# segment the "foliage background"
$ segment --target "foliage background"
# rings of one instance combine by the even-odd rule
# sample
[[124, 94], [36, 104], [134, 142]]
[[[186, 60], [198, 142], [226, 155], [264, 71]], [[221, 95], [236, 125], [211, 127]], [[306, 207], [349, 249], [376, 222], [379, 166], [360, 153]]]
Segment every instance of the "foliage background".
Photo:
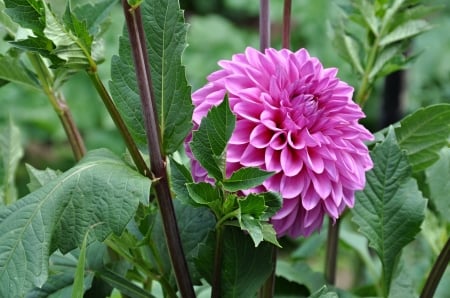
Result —
[[[216, 62], [221, 59], [228, 59], [234, 53], [243, 51], [246, 46], [258, 47], [257, 18], [259, 6], [259, 0], [242, 1], [238, 0], [187, 0], [179, 2], [186, 10], [187, 21], [190, 25], [188, 36], [188, 45], [184, 57], [188, 78], [194, 90], [206, 82], [205, 76], [217, 68]], [[38, 168], [68, 169], [74, 162], [71, 151], [60, 123], [44, 95], [12, 84], [2, 87], [0, 94], [0, 129], [12, 118], [21, 131], [25, 154], [18, 172], [19, 196], [26, 194], [27, 175], [23, 164], [28, 163]], [[450, 103], [450, 25], [450, 6], [447, 0], [430, 0], [430, 4], [442, 5], [442, 9], [433, 14], [429, 21], [436, 27], [414, 39], [412, 50], [420, 55], [413, 62], [407, 73], [407, 83], [404, 92], [404, 114], [408, 113], [420, 107], [442, 102]], [[292, 49], [306, 47], [312, 56], [319, 57], [325, 67], [339, 67], [341, 79], [354, 85], [358, 85], [350, 68], [337, 54], [332, 43], [333, 24], [339, 17], [339, 5], [348, 3], [348, 0], [329, 1], [325, 0], [307, 1], [293, 1], [293, 12]], [[80, 73], [63, 86], [63, 90], [76, 122], [82, 133], [88, 149], [107, 147], [120, 154], [125, 148], [113, 124], [96, 93], [85, 74]], [[404, 266], [414, 268], [409, 271], [413, 282], [420, 288], [423, 276], [435, 259], [439, 248], [447, 238], [448, 225], [443, 229], [432, 214], [428, 214], [418, 238], [408, 246], [403, 255]], [[306, 269], [300, 268], [299, 261], [309, 258], [312, 269], [322, 270], [324, 249], [319, 249], [326, 242], [326, 229], [307, 240], [285, 241], [283, 253], [279, 267], [280, 285], [288, 291], [298, 286], [289, 267], [295, 267], [306, 276], [311, 273]], [[357, 254], [359, 246], [364, 245], [364, 239], [352, 232], [352, 223], [348, 220], [343, 223], [341, 238], [342, 247], [338, 267], [338, 286], [349, 289], [353, 283], [363, 284], [370, 279], [370, 272], [359, 272], [363, 267]], [[110, 81], [110, 57], [118, 51], [118, 39], [122, 32], [123, 20], [121, 8], [119, 4], [112, 12], [110, 26], [105, 35], [105, 61], [100, 67], [100, 74], [104, 82]], [[367, 118], [364, 123], [372, 130], [378, 129], [382, 91], [382, 82], [380, 82], [366, 108]], [[281, 43], [280, 31], [282, 12], [282, 1], [272, 1], [273, 47], [279, 48]], [[442, 282], [435, 297], [441, 297], [450, 292], [450, 284]], [[0, 51], [5, 52], [8, 48], [7, 43], [0, 43]], [[65, 6], [63, 1], [54, 0], [54, 5]], [[450, 280], [450, 273], [448, 269], [443, 280]], [[311, 259], [313, 251], [317, 255]], [[359, 290], [364, 294], [364, 287]]]

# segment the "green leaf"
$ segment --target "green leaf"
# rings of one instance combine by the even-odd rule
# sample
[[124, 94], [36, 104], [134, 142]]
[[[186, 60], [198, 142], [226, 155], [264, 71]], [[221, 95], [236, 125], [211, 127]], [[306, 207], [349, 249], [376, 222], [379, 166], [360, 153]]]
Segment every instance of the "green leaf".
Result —
[[112, 271], [106, 269], [98, 272], [97, 273], [98, 276], [112, 286], [120, 291], [122, 295], [127, 295], [128, 297], [139, 298], [154, 298], [154, 296], [140, 287], [135, 284], [131, 281], [119, 275]]
[[395, 265], [403, 247], [411, 241], [419, 231], [423, 220], [426, 203], [418, 189], [416, 180], [411, 177], [412, 173], [406, 155], [397, 144], [394, 131], [392, 127], [383, 143], [376, 145], [370, 156], [374, 163], [374, 168], [366, 174], [367, 183], [363, 191], [356, 193], [357, 198], [353, 211], [353, 219], [359, 226], [362, 233], [368, 238], [370, 246], [374, 248], [382, 263], [382, 282], [384, 295], [388, 295]]
[[85, 23], [81, 23], [74, 14], [70, 12], [69, 6], [64, 16], [64, 20], [60, 20], [47, 5], [44, 5], [45, 11], [45, 26], [44, 33], [47, 38], [52, 41], [55, 46], [51, 53], [64, 61], [64, 67], [77, 69], [79, 68], [86, 69], [96, 64], [92, 60], [99, 60], [99, 57], [93, 57], [92, 53], [93, 43], [93, 38], [89, 33]]
[[5, 6], [6, 7], [5, 11], [10, 17], [13, 21], [25, 28], [29, 28], [38, 35], [43, 35], [44, 23], [44, 10], [43, 1], [37, 0], [4, 0]]
[[438, 160], [439, 156], [439, 151], [448, 144], [448, 139], [450, 135], [450, 104], [436, 104], [419, 110], [401, 120], [400, 126], [395, 129], [399, 146], [406, 151], [411, 165], [414, 172], [418, 172], [424, 170]]
[[359, 53], [360, 46], [354, 37], [342, 31], [342, 34], [337, 35], [336, 39], [336, 43], [341, 55], [349, 61], [357, 73], [364, 74], [364, 70], [362, 66], [361, 59]]
[[187, 168], [173, 159], [170, 159], [170, 182], [171, 188], [175, 194], [176, 198], [180, 200], [185, 203], [197, 206], [197, 205], [190, 197], [187, 188], [186, 183], [192, 183], [193, 181], [191, 174]]
[[291, 282], [306, 286], [310, 292], [315, 292], [321, 289], [325, 283], [324, 275], [313, 271], [309, 265], [305, 262], [300, 262], [292, 263], [285, 260], [278, 260], [276, 266], [276, 276], [281, 277]]
[[311, 298], [337, 298], [339, 297], [337, 293], [329, 291], [328, 287], [325, 285], [317, 291], [308, 297]]
[[83, 298], [84, 292], [85, 292], [84, 285], [84, 281], [86, 257], [87, 246], [89, 230], [87, 230], [84, 239], [82, 243], [78, 260], [74, 277], [74, 280], [72, 289], [72, 293], [71, 297], [74, 298]]
[[426, 31], [432, 28], [432, 27], [427, 21], [423, 20], [411, 20], [398, 26], [391, 32], [382, 38], [380, 42], [380, 46], [383, 47], [392, 43], [408, 39]]
[[[193, 108], [190, 95], [191, 91], [186, 79], [184, 67], [181, 62], [181, 56], [186, 46], [186, 25], [184, 21], [183, 14], [179, 7], [178, 1], [160, 0], [162, 1], [144, 1], [141, 6], [142, 19], [146, 36], [146, 41], [153, 85], [153, 89], [156, 103], [164, 153], [169, 154], [175, 152], [188, 134], [192, 126], [191, 122]], [[133, 136], [141, 148], [146, 148], [146, 141], [139, 95], [131, 54], [130, 46], [127, 35], [120, 39], [119, 57], [115, 56], [112, 61], [110, 89], [113, 97]]]
[[223, 199], [220, 190], [216, 187], [210, 184], [205, 182], [199, 183], [189, 183], [186, 185], [190, 198], [196, 203], [200, 205], [206, 205], [210, 207], [217, 216], [221, 216], [221, 207]]
[[0, 79], [20, 84], [31, 88], [40, 90], [39, 86], [33, 75], [27, 68], [19, 59], [6, 56], [0, 55]]
[[[230, 228], [225, 228], [223, 234], [223, 255], [221, 267], [221, 297], [226, 298], [235, 298], [240, 297], [244, 298], [253, 297], [271, 273], [273, 267], [272, 254], [273, 246], [266, 242], [261, 243], [258, 247], [254, 247], [252, 240], [240, 230], [232, 227]], [[201, 245], [198, 256], [195, 263], [198, 270], [207, 281], [211, 284], [213, 273], [215, 238], [215, 234], [212, 233], [205, 244]]]
[[40, 170], [36, 169], [30, 165], [26, 163], [26, 170], [27, 170], [30, 181], [27, 185], [28, 188], [30, 192], [34, 191], [55, 179], [62, 173], [48, 168], [44, 170]]
[[395, 58], [401, 53], [402, 47], [401, 45], [393, 45], [393, 46], [383, 49], [377, 58], [375, 63], [371, 71], [370, 70], [369, 78], [370, 80], [374, 80], [387, 64]]
[[441, 217], [445, 222], [450, 222], [450, 201], [449, 197], [450, 191], [450, 148], [444, 148], [440, 153], [440, 157], [438, 161], [428, 168], [425, 172], [429, 189], [429, 194], [431, 202], [435, 205], [437, 211]]
[[225, 98], [221, 104], [211, 109], [205, 118], [203, 118], [198, 130], [193, 132], [192, 142], [190, 144], [191, 149], [194, 156], [198, 161], [207, 171], [209, 175], [219, 181], [224, 180], [225, 164], [225, 150], [227, 143], [230, 138], [235, 126], [235, 117], [231, 112], [227, 98]]
[[240, 210], [241, 215], [242, 214], [248, 214], [252, 215], [256, 217], [260, 217], [264, 212], [266, 209], [265, 203], [264, 196], [256, 194], [251, 194], [244, 198], [242, 198], [237, 200]]
[[256, 168], [249, 167], [247, 168], [242, 168], [232, 173], [231, 177], [224, 180], [223, 183], [224, 189], [231, 192], [235, 192], [240, 190], [244, 190], [258, 186], [262, 184], [265, 180], [273, 175], [273, 173], [269, 172]]
[[85, 22], [87, 27], [90, 34], [94, 36], [101, 33], [105, 22], [108, 18], [111, 11], [117, 4], [116, 1], [106, 0], [97, 0], [93, 3], [89, 2], [79, 6], [74, 7], [72, 10], [76, 16], [78, 20]]
[[370, 1], [365, 0], [361, 0], [356, 3], [359, 11], [366, 25], [374, 35], [374, 36], [378, 36], [378, 26], [379, 28], [378, 20], [375, 15], [375, 9], [372, 2]]
[[0, 130], [0, 156], [1, 160], [0, 169], [0, 180], [4, 186], [0, 191], [0, 203], [4, 203], [6, 206], [17, 200], [17, 192], [15, 184], [15, 177], [18, 165], [20, 160], [23, 156], [23, 151], [20, 132], [18, 127], [16, 127], [13, 123], [11, 119], [8, 124], [4, 129]]
[[[57, 251], [51, 255], [49, 262], [49, 276], [43, 287], [36, 287], [27, 293], [26, 298], [44, 298], [48, 297], [55, 298], [64, 298], [72, 296], [73, 288], [74, 278], [78, 261], [80, 254], [80, 250], [78, 248], [64, 255]], [[94, 278], [95, 272], [99, 271], [105, 266], [104, 261], [108, 255], [108, 248], [102, 243], [98, 242], [94, 242], [86, 247], [86, 263], [84, 275], [84, 287], [86, 290], [91, 288]]]
[[18, 297], [22, 295], [34, 286], [42, 286], [47, 278], [48, 272], [48, 257], [57, 247], [64, 253], [80, 245], [87, 230], [93, 225], [102, 222], [89, 235], [101, 241], [111, 233], [120, 234], [134, 214], [140, 202], [146, 203], [149, 195], [150, 182], [108, 151], [104, 150], [97, 150], [88, 153], [78, 165], [61, 175], [56, 179], [8, 207], [0, 210], [0, 273], [0, 297]]
[[[213, 231], [216, 223], [215, 218], [208, 208], [195, 208], [188, 204], [184, 204], [175, 199], [174, 204], [179, 231], [183, 246], [184, 251], [193, 282], [199, 285], [201, 277], [196, 268], [194, 261], [198, 254], [199, 246], [206, 241], [209, 232]], [[165, 239], [162, 221], [159, 213], [158, 213], [151, 233], [151, 239], [157, 248], [159, 263], [162, 263], [162, 270], [161, 274], [169, 279], [173, 285], [175, 285], [175, 281], [166, 244]]]

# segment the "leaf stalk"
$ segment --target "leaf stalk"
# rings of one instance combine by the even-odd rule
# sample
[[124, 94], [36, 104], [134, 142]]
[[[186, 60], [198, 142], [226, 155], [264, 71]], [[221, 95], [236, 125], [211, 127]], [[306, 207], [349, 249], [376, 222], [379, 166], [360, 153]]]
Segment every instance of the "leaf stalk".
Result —
[[439, 283], [444, 273], [447, 268], [450, 261], [450, 237], [446, 243], [438, 257], [430, 273], [420, 296], [422, 298], [433, 297]]

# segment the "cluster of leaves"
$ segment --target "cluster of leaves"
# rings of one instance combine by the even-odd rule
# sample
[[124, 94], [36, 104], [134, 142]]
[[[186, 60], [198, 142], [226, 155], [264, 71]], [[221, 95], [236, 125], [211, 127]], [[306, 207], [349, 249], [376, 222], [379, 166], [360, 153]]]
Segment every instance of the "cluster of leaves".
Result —
[[354, 70], [362, 80], [356, 99], [358, 103], [364, 104], [368, 98], [374, 83], [377, 78], [383, 77], [395, 71], [405, 68], [414, 57], [409, 52], [410, 42], [412, 38], [430, 29], [431, 25], [423, 18], [437, 9], [434, 7], [426, 6], [415, 0], [378, 0], [374, 1], [362, 0], [352, 0], [350, 7], [343, 7], [343, 18], [345, 22], [341, 24], [335, 37], [335, 44], [341, 56], [352, 65]]

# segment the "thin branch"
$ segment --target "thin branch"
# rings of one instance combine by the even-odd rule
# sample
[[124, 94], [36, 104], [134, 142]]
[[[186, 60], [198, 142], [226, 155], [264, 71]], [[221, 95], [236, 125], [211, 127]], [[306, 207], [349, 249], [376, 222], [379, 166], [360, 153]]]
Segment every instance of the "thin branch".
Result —
[[269, 0], [260, 0], [260, 9], [259, 24], [260, 46], [260, 50], [263, 52], [265, 49], [270, 47], [270, 30], [271, 24], [270, 19], [270, 15]]
[[140, 7], [135, 8], [131, 8], [127, 0], [122, 0], [122, 3], [131, 45], [140, 95], [147, 137], [148, 148], [150, 155], [150, 161], [152, 174], [157, 181], [154, 185], [157, 199], [163, 222], [165, 235], [170, 257], [179, 289], [182, 297], [190, 298], [195, 296], [179, 233], [166, 170], [163, 155], [160, 147], [161, 141], [153, 93], [150, 68], [148, 60], [143, 27], [140, 11]]
[[450, 237], [446, 243], [438, 257], [430, 273], [423, 289], [420, 297], [423, 298], [433, 297], [437, 287], [445, 271], [448, 267], [450, 260]]
[[283, 17], [283, 24], [282, 43], [282, 47], [288, 49], [290, 48], [290, 44], [291, 26], [291, 16], [292, 0], [285, 0], [284, 2]]

